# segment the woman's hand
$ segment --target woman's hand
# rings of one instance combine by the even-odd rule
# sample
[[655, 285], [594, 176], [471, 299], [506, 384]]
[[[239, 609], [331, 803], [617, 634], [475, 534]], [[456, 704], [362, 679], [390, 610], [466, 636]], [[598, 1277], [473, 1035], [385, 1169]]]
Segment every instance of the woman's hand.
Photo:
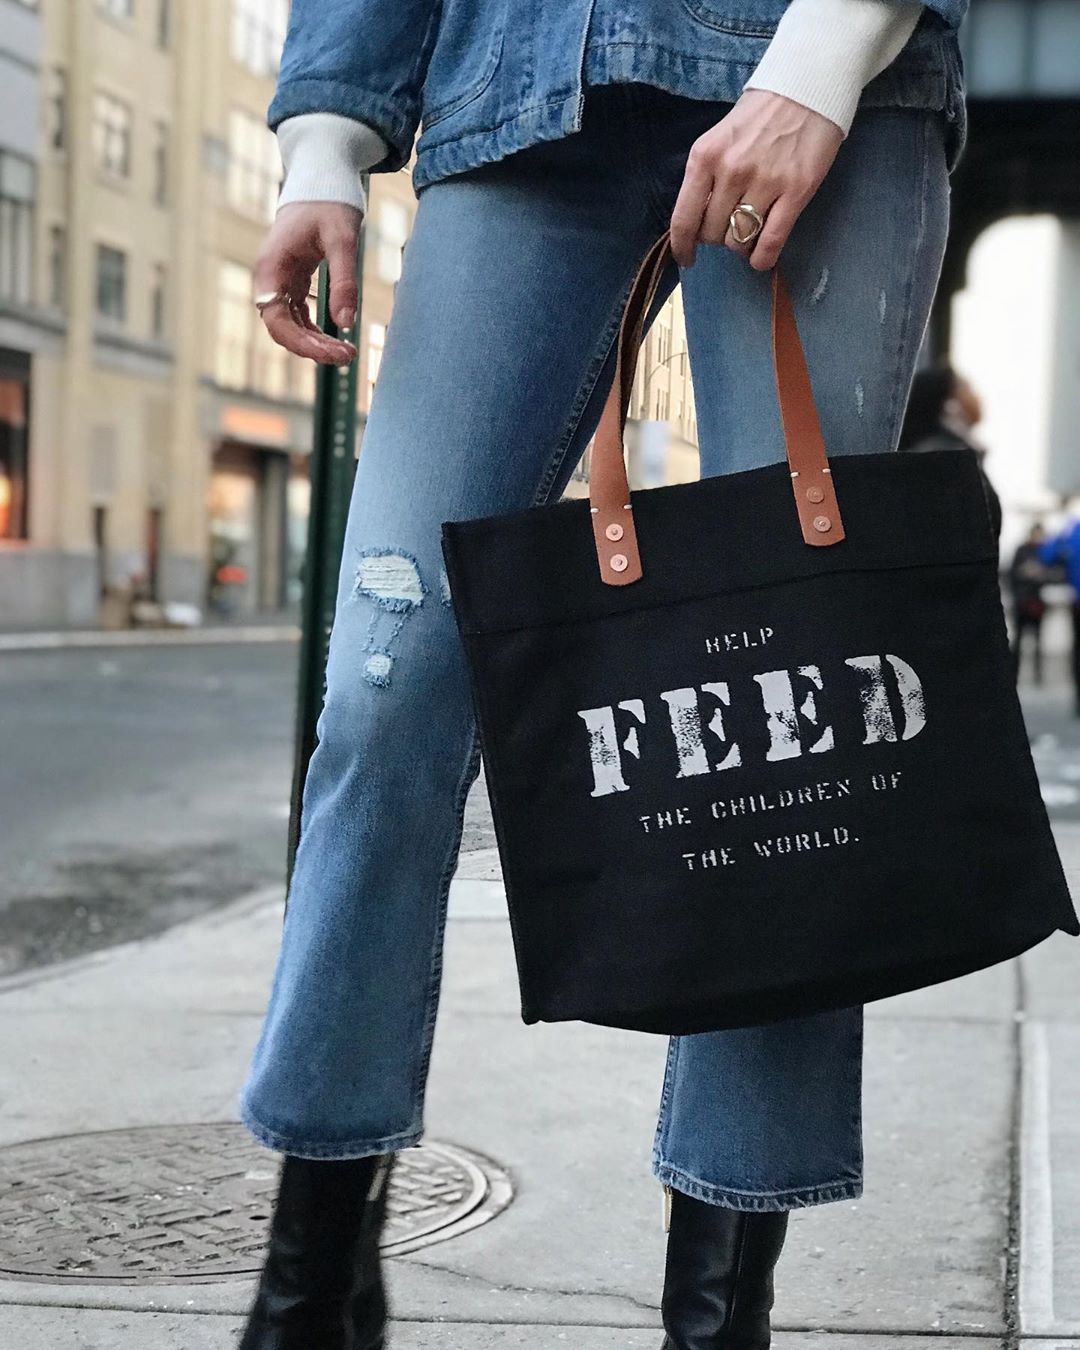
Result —
[[323, 364], [346, 365], [355, 359], [358, 349], [350, 342], [333, 339], [320, 330], [310, 316], [307, 303], [315, 271], [325, 258], [330, 272], [330, 313], [338, 327], [349, 329], [355, 321], [357, 304], [356, 265], [358, 237], [362, 220], [361, 212], [353, 206], [334, 202], [296, 202], [281, 207], [269, 231], [253, 272], [256, 295], [278, 293], [283, 297], [262, 307], [262, 320], [274, 341], [294, 354]]
[[[671, 222], [672, 251], [681, 266], [692, 266], [697, 242], [722, 244], [747, 257], [753, 268], [766, 271], [775, 264], [795, 221], [824, 179], [844, 138], [839, 127], [829, 119], [779, 94], [748, 88], [725, 117], [693, 144]], [[728, 218], [740, 203], [750, 203], [765, 220], [757, 237], [741, 245], [735, 241]], [[739, 219], [741, 234], [753, 223], [744, 216]]]

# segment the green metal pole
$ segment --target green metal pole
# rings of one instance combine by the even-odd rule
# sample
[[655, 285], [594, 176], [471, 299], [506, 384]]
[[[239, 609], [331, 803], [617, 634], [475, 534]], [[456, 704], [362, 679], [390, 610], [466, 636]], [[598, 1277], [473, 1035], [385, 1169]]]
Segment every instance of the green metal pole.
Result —
[[[309, 762], [317, 742], [316, 726], [323, 704], [330, 633], [334, 616], [338, 579], [355, 468], [357, 361], [343, 369], [332, 366], [317, 367], [312, 455], [310, 460], [311, 498], [304, 572], [295, 750], [288, 843], [288, 875], [290, 880], [300, 834], [302, 801]], [[320, 267], [317, 314], [319, 326], [331, 336], [345, 338], [359, 344], [365, 230], [361, 228], [356, 267], [358, 291], [357, 315], [353, 329], [338, 329], [330, 317], [327, 267]]]

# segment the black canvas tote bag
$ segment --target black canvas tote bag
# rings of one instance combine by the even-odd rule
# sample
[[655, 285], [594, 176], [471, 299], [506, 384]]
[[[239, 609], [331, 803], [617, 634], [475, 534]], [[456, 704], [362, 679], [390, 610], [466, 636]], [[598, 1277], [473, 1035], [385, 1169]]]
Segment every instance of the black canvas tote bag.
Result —
[[571, 500], [497, 518], [445, 523], [442, 541], [455, 612], [467, 656], [512, 923], [525, 1021], [571, 1019], [672, 1034], [754, 1024], [865, 1002], [968, 973], [1016, 955], [1058, 930], [1080, 932], [1043, 806], [1012, 677], [997, 575], [997, 552], [975, 458], [969, 451], [827, 457], [791, 302], [774, 272], [773, 345], [787, 462], [747, 472], [630, 494], [621, 440], [644, 318], [671, 250], [666, 235], [646, 257], [623, 318], [616, 375], [591, 454], [591, 501]]

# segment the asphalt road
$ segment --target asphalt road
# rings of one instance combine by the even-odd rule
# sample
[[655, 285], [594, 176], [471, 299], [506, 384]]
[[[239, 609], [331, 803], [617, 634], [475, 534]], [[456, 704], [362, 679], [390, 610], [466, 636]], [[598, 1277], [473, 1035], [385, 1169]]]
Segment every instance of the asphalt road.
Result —
[[[155, 932], [284, 876], [297, 654], [295, 644], [277, 644], [149, 647], [4, 654], [0, 659], [0, 974], [48, 963]], [[486, 847], [494, 843], [483, 802], [469, 806], [465, 847]]]
[[[294, 643], [245, 645], [144, 647], [3, 654], [0, 669], [0, 974], [53, 962], [154, 932], [284, 877], [297, 653]], [[1056, 678], [1048, 688], [1023, 691], [1034, 751], [1051, 817], [1080, 822], [1080, 718], [1074, 717], [1068, 689]], [[463, 847], [467, 851], [495, 845], [482, 783], [469, 801]]]

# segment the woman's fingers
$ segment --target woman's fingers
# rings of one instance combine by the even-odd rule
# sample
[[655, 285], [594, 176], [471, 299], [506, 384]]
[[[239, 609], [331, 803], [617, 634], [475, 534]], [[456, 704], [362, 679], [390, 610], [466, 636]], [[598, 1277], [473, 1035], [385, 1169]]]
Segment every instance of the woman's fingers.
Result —
[[751, 267], [760, 271], [767, 271], [776, 265], [783, 247], [805, 204], [792, 194], [787, 194], [773, 204], [766, 217], [764, 226], [759, 235], [746, 248]]
[[263, 309], [262, 315], [263, 321], [272, 339], [279, 345], [296, 355], [323, 364], [345, 365], [353, 360], [356, 353], [353, 345], [332, 339], [313, 326], [304, 323], [293, 306], [285, 299], [275, 301]]
[[337, 221], [323, 233], [324, 255], [328, 264], [330, 281], [330, 312], [335, 322], [340, 328], [349, 329], [355, 323], [358, 297], [356, 270], [360, 214], [357, 210], [355, 228]]
[[673, 255], [680, 266], [689, 267], [693, 265], [697, 240], [713, 187], [715, 171], [707, 147], [700, 140], [691, 148], [683, 179], [670, 222], [671, 243]]
[[[840, 128], [825, 117], [785, 97], [765, 91], [746, 89], [731, 111], [693, 144], [671, 222], [673, 252], [682, 266], [692, 265], [696, 243], [723, 244], [750, 260], [752, 266], [762, 271], [774, 265], [795, 221], [824, 178], [844, 137]], [[765, 222], [758, 235], [741, 243], [730, 225], [730, 216], [740, 203], [750, 203]], [[738, 218], [739, 233], [744, 234], [754, 221], [745, 214]]]
[[324, 364], [346, 365], [356, 358], [357, 350], [353, 343], [329, 337], [316, 326], [308, 309], [308, 298], [315, 272], [325, 257], [331, 270], [331, 313], [343, 328], [354, 323], [357, 300], [355, 272], [357, 237], [362, 217], [357, 209], [336, 203], [297, 203], [281, 208], [268, 235], [253, 274], [255, 295], [279, 297], [261, 306], [262, 319], [272, 339], [292, 354]]

